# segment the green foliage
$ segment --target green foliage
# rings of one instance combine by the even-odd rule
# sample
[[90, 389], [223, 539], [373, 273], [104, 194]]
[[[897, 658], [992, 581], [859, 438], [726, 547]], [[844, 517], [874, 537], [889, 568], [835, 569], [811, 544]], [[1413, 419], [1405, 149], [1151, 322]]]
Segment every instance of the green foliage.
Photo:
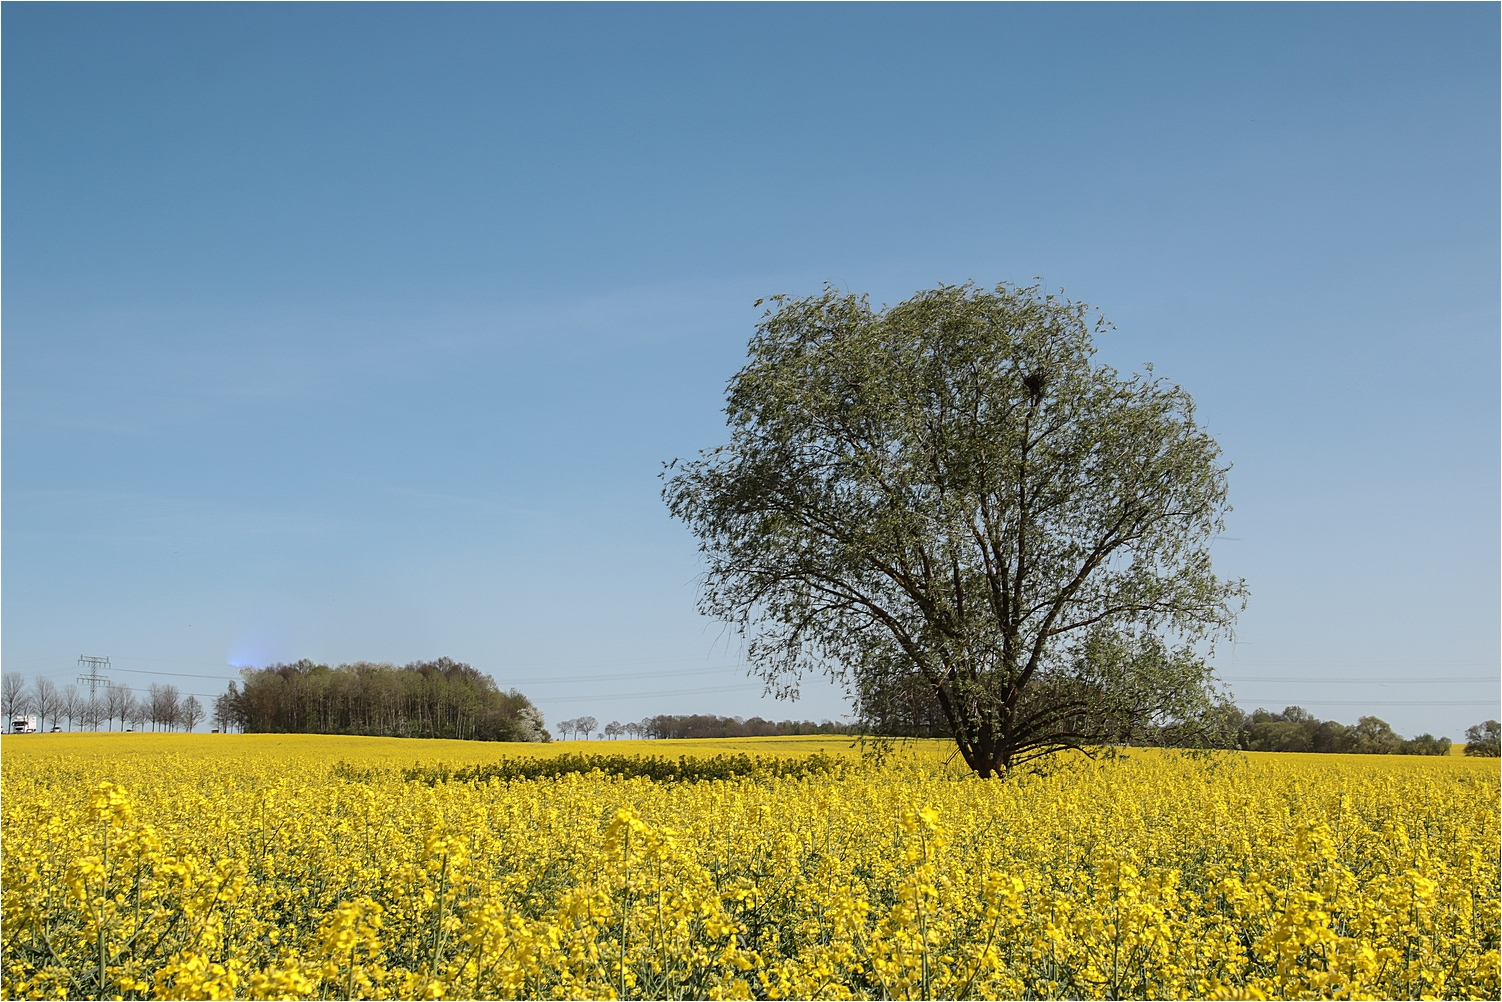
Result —
[[1393, 732], [1389, 724], [1374, 716], [1362, 716], [1355, 725], [1348, 726], [1333, 720], [1322, 721], [1301, 707], [1291, 705], [1278, 714], [1260, 708], [1249, 715], [1240, 715], [1234, 723], [1237, 746], [1245, 750], [1262, 751], [1373, 754], [1448, 755], [1451, 745], [1450, 738], [1422, 734], [1407, 740]]
[[1403, 741], [1398, 753], [1405, 754], [1435, 756], [1446, 756], [1450, 754], [1452, 743], [1448, 737], [1436, 738], [1427, 733], [1422, 733], [1410, 739]]
[[[846, 762], [821, 751], [805, 757], [752, 756], [743, 753], [673, 759], [660, 756], [604, 755], [569, 753], [555, 756], [505, 758], [493, 763], [454, 768], [442, 763], [432, 765], [418, 764], [402, 771], [403, 780], [425, 784], [526, 780], [598, 773], [623, 778], [646, 778], [658, 783], [676, 783], [747, 778], [796, 778], [841, 773]], [[333, 771], [342, 778], [367, 782], [376, 775], [366, 768], [339, 762]]]
[[231, 684], [228, 693], [216, 700], [216, 718], [250, 733], [281, 732], [521, 741], [548, 741], [541, 713], [519, 691], [502, 692], [490, 677], [465, 664], [441, 658], [430, 662], [415, 662], [403, 667], [362, 662], [331, 667], [307, 660], [242, 671], [243, 689]]
[[1465, 755], [1475, 757], [1502, 757], [1502, 724], [1495, 720], [1489, 720], [1469, 728], [1466, 733], [1467, 741], [1465, 748]]
[[[795, 695], [805, 671], [825, 671], [845, 683], [863, 718], [877, 731], [931, 733], [939, 717], [971, 767], [983, 776], [1062, 749], [1085, 747], [1194, 701], [1187, 689], [1144, 700], [1145, 678], [1127, 677], [1136, 668], [1190, 681], [1188, 642], [1226, 631], [1245, 592], [1241, 582], [1220, 582], [1211, 571], [1209, 546], [1227, 509], [1225, 467], [1216, 444], [1195, 422], [1193, 402], [1185, 391], [1148, 375], [1125, 377], [1093, 360], [1093, 335], [1108, 327], [1083, 304], [1004, 284], [990, 291], [968, 286], [941, 286], [878, 312], [865, 298], [829, 290], [804, 300], [775, 296], [728, 391], [730, 443], [665, 471], [664, 500], [699, 538], [708, 566], [700, 609], [735, 624], [748, 638], [749, 659], [776, 692]], [[1084, 634], [1130, 648], [1148, 644], [1147, 635], [1172, 636], [1180, 646], [1080, 669]]]
[[1160, 637], [1148, 632], [1134, 637], [1099, 629], [1088, 634], [1076, 650], [1069, 670], [1052, 680], [1031, 698], [1057, 706], [1069, 705], [1071, 695], [1084, 719], [1079, 733], [1115, 743], [1186, 748], [1231, 747], [1234, 743], [1234, 729], [1228, 725], [1235, 708], [1204, 660], [1185, 647], [1170, 649]]

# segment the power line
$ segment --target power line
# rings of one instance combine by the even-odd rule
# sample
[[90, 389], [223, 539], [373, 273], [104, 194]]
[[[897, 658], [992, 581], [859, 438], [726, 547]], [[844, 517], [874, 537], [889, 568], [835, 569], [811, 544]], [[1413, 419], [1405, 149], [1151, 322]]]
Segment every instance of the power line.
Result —
[[[603, 675], [548, 676], [497, 678], [497, 682], [509, 685], [524, 684], [530, 685], [593, 682], [626, 681], [720, 674], [749, 670], [747, 664], [667, 671]], [[1249, 683], [1263, 682], [1278, 683], [1357, 684], [1465, 684], [1499, 682], [1497, 677], [1449, 677], [1433, 678], [1415, 677], [1399, 678], [1377, 677], [1296, 677], [1218, 676], [1223, 681]], [[115, 666], [117, 671], [158, 676], [204, 678], [229, 681], [236, 681], [226, 676], [123, 668]]]
[[[573, 660], [561, 664], [555, 661], [512, 662], [496, 670], [509, 670], [521, 668], [552, 668], [567, 669], [587, 667], [608, 667], [696, 660], [707, 660], [703, 655], [693, 654], [667, 654], [641, 658], [617, 658], [598, 660]], [[162, 664], [193, 665], [201, 664], [196, 660], [166, 659], [121, 656], [117, 655], [115, 660], [147, 662]]]
[[[496, 678], [497, 684], [506, 686], [527, 685], [570, 684], [600, 682], [627, 681], [724, 674], [745, 671], [747, 666], [737, 665], [669, 671], [625, 674], [564, 676], [558, 677]], [[114, 666], [116, 671], [161, 677], [212, 679], [228, 683], [239, 680], [222, 674], [206, 674], [158, 671], [125, 668]]]
[[661, 698], [674, 696], [697, 695], [756, 689], [761, 687], [754, 684], [735, 685], [690, 689], [665, 690], [653, 692], [648, 692], [550, 698], [540, 697], [538, 701], [547, 703], [611, 701], [629, 699]]
[[124, 668], [116, 666], [116, 670], [136, 674], [142, 674], [158, 676], [204, 678], [233, 681], [220, 674], [212, 675], [175, 672], [166, 672]]
[[1314, 677], [1264, 677], [1242, 676], [1219, 676], [1220, 680], [1232, 682], [1307, 683], [1332, 684], [1430, 684], [1496, 683], [1500, 680], [1497, 676], [1485, 677], [1425, 678], [1421, 677], [1393, 678], [1372, 677], [1368, 678]]
[[1230, 663], [1219, 666], [1227, 668], [1267, 666], [1303, 667], [1430, 667], [1444, 666], [1502, 665], [1497, 659], [1462, 660], [1406, 661], [1375, 661], [1371, 660], [1351, 661], [1298, 661], [1288, 660], [1266, 661], [1250, 661], [1237, 659]]
[[[626, 675], [592, 676], [579, 676], [549, 679], [502, 679], [497, 681], [507, 685], [551, 682], [568, 683], [624, 681], [709, 674], [721, 674], [744, 670], [745, 665], [714, 668]], [[736, 684], [688, 689], [674, 689], [635, 693], [608, 694], [592, 696], [538, 697], [546, 702], [575, 702], [595, 699], [610, 700], [669, 697], [679, 695], [697, 695], [733, 691], [744, 691], [759, 688], [761, 683], [740, 683]], [[156, 676], [202, 678], [226, 681], [236, 681], [220, 675], [208, 675], [174, 672], [165, 672], [115, 667], [119, 671]], [[182, 692], [181, 695], [191, 695], [212, 699], [224, 693], [213, 694]]]
[[[749, 665], [722, 665], [644, 673], [625, 673], [598, 675], [514, 677], [508, 678], [498, 672], [491, 673], [493, 677], [508, 684], [535, 684], [627, 680], [715, 674], [748, 670]], [[128, 668], [112, 665], [114, 670], [128, 673], [172, 677], [182, 677], [235, 680], [224, 674], [205, 674]], [[265, 669], [250, 669], [257, 671]]]
[[[223, 675], [215, 675], [169, 672], [157, 672], [125, 668], [118, 665], [111, 665], [112, 669], [117, 672], [125, 672], [133, 674], [143, 674], [157, 676], [198, 678], [223, 681], [228, 682], [237, 680]], [[35, 672], [36, 676], [54, 676], [67, 673], [65, 669], [56, 669], [51, 671]]]
[[644, 664], [658, 664], [666, 662], [678, 662], [692, 660], [705, 660], [704, 655], [659, 655], [645, 658], [572, 661], [562, 665], [557, 662], [513, 662], [498, 670], [508, 670], [520, 668], [557, 668], [562, 669], [584, 667], [611, 667]]
[[748, 670], [746, 665], [736, 665], [710, 668], [628, 674], [581, 676], [519, 678], [504, 679], [507, 684], [537, 684], [585, 682], [666, 678], [713, 674], [721, 674]]
[[[1284, 705], [1333, 706], [1496, 706], [1500, 702], [1495, 700], [1310, 700], [1287, 701]], [[1268, 699], [1255, 700], [1239, 698], [1235, 702], [1242, 703], [1255, 702], [1273, 704], [1285, 701]]]

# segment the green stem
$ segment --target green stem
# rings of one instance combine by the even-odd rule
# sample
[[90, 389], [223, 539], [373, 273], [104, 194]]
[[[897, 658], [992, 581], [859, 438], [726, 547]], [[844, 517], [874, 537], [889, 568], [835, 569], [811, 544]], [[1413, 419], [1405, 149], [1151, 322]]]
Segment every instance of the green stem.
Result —
[[109, 847], [108, 820], [104, 823], [101, 877], [102, 882], [100, 904], [96, 911], [98, 962], [98, 979], [99, 999], [107, 998], [106, 985], [107, 950], [104, 923], [104, 901], [108, 888], [108, 859]]
[[631, 900], [631, 890], [629, 856], [629, 844], [630, 828], [628, 824], [625, 833], [623, 843], [623, 857], [625, 865], [624, 901], [620, 953], [619, 985], [618, 998], [626, 999], [625, 975], [627, 952], [629, 941], [629, 927]]
[[434, 938], [433, 954], [431, 966], [432, 976], [436, 978], [441, 955], [443, 926], [445, 915], [447, 866], [449, 857], [446, 852], [443, 858], [441, 873], [438, 915]]

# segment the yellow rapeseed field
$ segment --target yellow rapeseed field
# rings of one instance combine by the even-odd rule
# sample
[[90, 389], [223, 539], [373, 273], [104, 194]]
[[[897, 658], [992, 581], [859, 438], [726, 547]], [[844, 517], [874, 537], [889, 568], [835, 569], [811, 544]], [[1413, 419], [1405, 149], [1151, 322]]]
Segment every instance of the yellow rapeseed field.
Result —
[[[7, 998], [914, 998], [1499, 997], [1499, 773], [1496, 759], [1230, 754], [1203, 760], [1137, 750], [1111, 761], [1060, 760], [1052, 772], [985, 782], [959, 775], [937, 745], [910, 747], [879, 765], [861, 759], [842, 738], [529, 746], [298, 736], [108, 735], [7, 736], [3, 742], [3, 996]], [[505, 756], [593, 753], [804, 755], [817, 749], [842, 758], [834, 769], [806, 776], [675, 782], [574, 773], [554, 778], [444, 780], [410, 766], [490, 764]]]

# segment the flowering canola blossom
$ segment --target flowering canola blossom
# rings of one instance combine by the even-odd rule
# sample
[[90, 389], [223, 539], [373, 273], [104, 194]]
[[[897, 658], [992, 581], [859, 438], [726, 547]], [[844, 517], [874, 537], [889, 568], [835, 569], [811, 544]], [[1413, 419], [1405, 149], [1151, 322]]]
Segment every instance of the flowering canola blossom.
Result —
[[236, 998], [1499, 998], [1499, 768], [1493, 759], [1251, 754], [1196, 758], [1136, 750], [1112, 761], [1062, 760], [1051, 773], [985, 781], [961, 776], [921, 746], [878, 765], [860, 761], [838, 740], [801, 744], [848, 757], [843, 772], [671, 783], [594, 774], [518, 780], [429, 781], [403, 778], [403, 764], [514, 754], [513, 748], [359, 738], [108, 735], [6, 737], [3, 747], [3, 998]]

